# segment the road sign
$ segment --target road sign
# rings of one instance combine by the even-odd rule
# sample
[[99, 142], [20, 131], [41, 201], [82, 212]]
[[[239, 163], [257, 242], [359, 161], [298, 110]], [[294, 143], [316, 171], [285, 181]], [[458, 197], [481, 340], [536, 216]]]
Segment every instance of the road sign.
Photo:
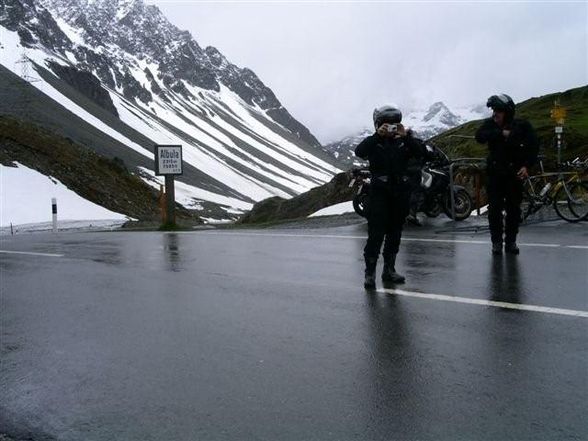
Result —
[[166, 208], [166, 219], [165, 223], [169, 226], [175, 225], [175, 192], [174, 175], [181, 175], [183, 171], [182, 160], [182, 145], [156, 145], [154, 150], [155, 158], [155, 172], [157, 176], [164, 175], [165, 177]]
[[552, 110], [551, 111], [551, 117], [557, 124], [562, 125], [564, 124], [567, 113], [567, 112], [566, 108], [561, 106], [558, 101], [556, 101]]
[[180, 175], [183, 173], [182, 160], [182, 145], [155, 145], [155, 171], [156, 175]]

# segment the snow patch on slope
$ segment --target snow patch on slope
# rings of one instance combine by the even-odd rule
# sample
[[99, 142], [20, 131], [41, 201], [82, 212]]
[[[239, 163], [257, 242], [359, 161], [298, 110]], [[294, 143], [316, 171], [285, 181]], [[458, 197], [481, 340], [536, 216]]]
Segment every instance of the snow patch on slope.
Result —
[[0, 227], [8, 227], [11, 223], [15, 225], [45, 222], [50, 222], [52, 218], [52, 205], [51, 201], [53, 197], [57, 198], [58, 212], [58, 220], [76, 221], [81, 220], [129, 220], [127, 216], [109, 210], [83, 198], [54, 178], [50, 178], [34, 170], [19, 164], [15, 167], [7, 167], [0, 164]]
[[336, 215], [342, 215], [342, 214], [354, 212], [352, 201], [347, 201], [324, 208], [308, 216], [309, 217], [327, 216]]
[[[228, 213], [239, 214], [251, 209], [253, 204], [245, 202], [235, 198], [228, 197], [221, 195], [189, 185], [180, 181], [181, 177], [175, 179], [175, 191], [176, 201], [187, 208], [195, 209], [199, 208], [201, 202], [205, 201], [218, 203], [226, 206], [225, 211]], [[149, 178], [141, 178], [148, 184], [158, 190], [160, 189], [160, 185], [164, 185], [164, 177], [155, 175], [153, 171], [140, 166], [143, 173], [149, 176]]]

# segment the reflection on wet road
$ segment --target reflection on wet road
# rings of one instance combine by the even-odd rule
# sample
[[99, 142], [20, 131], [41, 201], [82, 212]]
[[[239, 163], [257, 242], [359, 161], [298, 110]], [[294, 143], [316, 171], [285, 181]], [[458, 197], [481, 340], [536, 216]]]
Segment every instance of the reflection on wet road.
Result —
[[491, 294], [491, 300], [500, 302], [515, 303], [525, 303], [525, 299], [524, 278], [521, 272], [521, 267], [518, 256], [507, 255], [502, 258], [497, 258], [492, 260], [492, 269], [489, 273], [489, 286]]

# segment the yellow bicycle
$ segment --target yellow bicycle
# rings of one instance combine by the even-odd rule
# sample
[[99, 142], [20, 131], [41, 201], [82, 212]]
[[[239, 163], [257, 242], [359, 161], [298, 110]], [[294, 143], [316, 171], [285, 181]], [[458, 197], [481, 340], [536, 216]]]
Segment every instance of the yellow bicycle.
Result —
[[580, 162], [578, 158], [571, 162], [564, 164], [571, 171], [545, 172], [541, 163], [542, 173], [527, 178], [524, 185], [522, 208], [522, 215], [523, 221], [546, 206], [552, 205], [558, 216], [569, 222], [577, 222], [588, 219], [588, 182], [585, 177], [588, 169], [588, 159]]

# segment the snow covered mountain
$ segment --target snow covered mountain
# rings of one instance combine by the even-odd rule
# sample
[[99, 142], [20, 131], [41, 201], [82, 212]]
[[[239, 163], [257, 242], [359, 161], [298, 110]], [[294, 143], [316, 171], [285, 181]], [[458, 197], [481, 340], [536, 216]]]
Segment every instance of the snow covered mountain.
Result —
[[[415, 110], [406, 112], [403, 116], [403, 124], [407, 127], [415, 131], [418, 137], [425, 140], [469, 121], [485, 118], [489, 115], [488, 109], [484, 106], [476, 106], [469, 108], [462, 108], [452, 111], [442, 102], [436, 102], [425, 110]], [[364, 128], [360, 132], [348, 136], [338, 141], [325, 145], [324, 148], [332, 154], [340, 161], [349, 167], [354, 166], [356, 167], [365, 165], [365, 162], [354, 156], [354, 150], [358, 143], [374, 131], [372, 128]]]
[[417, 132], [419, 137], [423, 139], [427, 139], [449, 129], [466, 122], [463, 118], [454, 113], [442, 102], [436, 102], [425, 111], [412, 111], [405, 117], [403, 121], [406, 126], [411, 128]]
[[364, 161], [357, 157], [355, 155], [354, 151], [356, 146], [366, 137], [372, 134], [374, 130], [370, 128], [365, 128], [359, 132], [332, 143], [326, 144], [323, 148], [332, 154], [343, 164], [349, 167], [361, 167], [367, 165], [367, 161]]
[[[290, 197], [327, 182], [338, 170], [336, 161], [322, 150], [319, 143], [309, 130], [291, 116], [268, 87], [251, 70], [233, 65], [214, 47], [201, 48], [188, 32], [182, 31], [170, 23], [154, 5], [146, 5], [142, 0], [3, 0], [0, 4], [0, 63], [11, 72], [25, 78], [33, 86], [73, 114], [67, 121], [57, 122], [51, 114], [38, 115], [38, 122], [72, 137], [81, 120], [105, 140], [88, 146], [107, 156], [122, 158], [127, 167], [156, 188], [162, 180], [153, 174], [153, 144], [182, 144], [186, 172], [178, 180], [186, 197], [182, 202], [189, 208], [201, 211], [204, 216], [215, 211], [215, 217], [232, 218], [251, 207], [254, 202], [273, 196]], [[17, 109], [20, 100], [3, 89], [4, 100], [0, 105], [0, 113], [28, 117], [31, 109]], [[90, 137], [76, 132], [76, 142], [84, 143]]]

